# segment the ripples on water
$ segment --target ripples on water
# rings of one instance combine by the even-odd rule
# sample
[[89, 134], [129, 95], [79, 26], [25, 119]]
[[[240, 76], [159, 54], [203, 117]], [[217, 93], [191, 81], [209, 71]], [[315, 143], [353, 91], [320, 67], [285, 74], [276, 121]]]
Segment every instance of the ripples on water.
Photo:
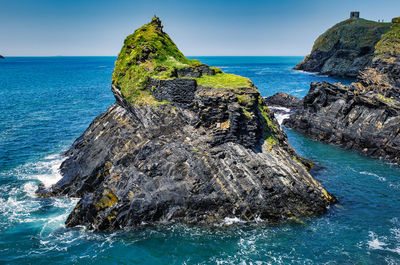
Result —
[[[67, 263], [98, 264], [122, 263], [165, 264], [294, 264], [400, 264], [400, 189], [400, 168], [384, 162], [360, 156], [354, 152], [312, 141], [292, 131], [287, 131], [290, 142], [300, 154], [313, 160], [323, 168], [313, 174], [327, 189], [338, 197], [340, 204], [331, 207], [327, 214], [318, 217], [295, 220], [278, 225], [248, 224], [238, 219], [228, 219], [221, 226], [210, 229], [193, 226], [177, 225], [150, 227], [130, 232], [94, 233], [82, 228], [66, 229], [63, 223], [78, 200], [65, 198], [36, 198], [33, 193], [40, 180], [49, 186], [60, 178], [58, 168], [63, 158], [61, 154], [87, 127], [93, 118], [105, 110], [114, 100], [109, 88], [111, 74], [115, 58], [109, 57], [61, 58], [8, 58], [0, 63], [0, 263], [13, 264], [48, 263], [63, 264]], [[264, 96], [283, 91], [302, 97], [307, 93], [310, 82], [323, 80], [349, 82], [290, 70], [301, 58], [291, 57], [201, 57], [200, 61], [223, 68], [227, 72], [243, 75], [252, 79]]]

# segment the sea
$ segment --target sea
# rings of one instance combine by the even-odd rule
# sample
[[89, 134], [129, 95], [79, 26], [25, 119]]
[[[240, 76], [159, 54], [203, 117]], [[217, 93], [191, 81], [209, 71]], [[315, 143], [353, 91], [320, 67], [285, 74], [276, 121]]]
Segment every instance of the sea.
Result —
[[[327, 213], [321, 216], [295, 219], [278, 224], [248, 223], [239, 219], [228, 219], [214, 227], [206, 227], [180, 224], [142, 227], [132, 231], [98, 232], [89, 231], [83, 227], [68, 229], [63, 224], [78, 200], [62, 197], [50, 198], [37, 198], [34, 192], [40, 182], [48, 186], [60, 180], [59, 167], [64, 158], [63, 154], [77, 137], [81, 135], [95, 117], [106, 110], [115, 100], [110, 89], [110, 81], [116, 57], [10, 57], [0, 61], [0, 264], [239, 264], [400, 264], [400, 168], [387, 162], [362, 156], [356, 152], [314, 141], [294, 131], [284, 128], [291, 144], [300, 155], [312, 160], [321, 168], [312, 175], [340, 200], [338, 204], [331, 206]], [[226, 72], [249, 77], [258, 88], [263, 96], [270, 96], [277, 92], [285, 92], [300, 97], [305, 96], [312, 81], [341, 82], [346, 85], [354, 80], [334, 78], [291, 70], [303, 57], [192, 57]]]

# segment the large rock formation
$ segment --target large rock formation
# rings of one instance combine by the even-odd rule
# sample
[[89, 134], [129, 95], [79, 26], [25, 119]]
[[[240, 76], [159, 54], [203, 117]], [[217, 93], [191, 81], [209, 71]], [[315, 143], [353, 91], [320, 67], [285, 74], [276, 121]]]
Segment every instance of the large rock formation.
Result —
[[1, 55], [0, 54], [0, 59], [4, 59], [5, 58]]
[[359, 74], [357, 81], [348, 86], [323, 82], [312, 83], [309, 91], [302, 101], [302, 106], [283, 123], [287, 126], [293, 128], [315, 139], [353, 149], [359, 150], [367, 155], [387, 159], [400, 165], [400, 18], [394, 18], [390, 32], [386, 33], [376, 47], [372, 64]]
[[358, 18], [358, 16], [353, 16], [348, 19], [335, 25], [317, 38], [310, 54], [305, 57], [303, 61], [298, 64], [294, 69], [299, 70], [303, 70], [309, 72], [316, 72], [321, 74], [344, 77], [356, 77], [360, 71], [366, 67], [371, 65], [374, 52], [375, 46], [381, 38], [382, 34], [385, 34], [390, 28], [390, 23], [381, 23]]
[[81, 198], [65, 223], [68, 227], [83, 225], [95, 230], [130, 228], [150, 222], [162, 222], [211, 223], [221, 222], [227, 217], [237, 217], [246, 220], [263, 219], [267, 221], [275, 221], [287, 218], [324, 213], [329, 205], [336, 201], [308, 172], [303, 161], [290, 146], [286, 136], [263, 101], [257, 89], [247, 78], [223, 73], [220, 69], [209, 67], [195, 60], [190, 60], [183, 56], [162, 28], [161, 22], [156, 17], [127, 38], [116, 62], [111, 88], [117, 101], [104, 113], [97, 117], [66, 153], [67, 158], [60, 168], [63, 178], [50, 188], [40, 187], [36, 193], [40, 196], [51, 196], [64, 195]]

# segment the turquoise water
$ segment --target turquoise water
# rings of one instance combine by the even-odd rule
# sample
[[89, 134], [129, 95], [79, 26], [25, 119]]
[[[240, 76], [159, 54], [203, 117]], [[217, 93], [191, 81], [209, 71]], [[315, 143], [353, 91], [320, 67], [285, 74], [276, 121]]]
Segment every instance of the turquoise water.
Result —
[[[54, 57], [49, 58], [8, 58], [0, 61], [0, 264], [123, 264], [391, 264], [400, 264], [400, 168], [384, 162], [360, 156], [355, 152], [347, 151], [310, 140], [292, 131], [287, 131], [290, 142], [300, 154], [313, 160], [323, 168], [312, 174], [331, 192], [336, 195], [340, 203], [331, 207], [326, 215], [276, 225], [236, 223], [211, 229], [193, 226], [175, 225], [163, 227], [150, 227], [136, 231], [107, 233], [93, 233], [82, 228], [66, 229], [63, 224], [68, 214], [74, 207], [76, 200], [65, 198], [35, 198], [34, 191], [40, 180], [50, 185], [60, 177], [56, 171], [62, 160], [61, 154], [87, 127], [94, 118], [115, 101], [109, 87], [115, 57]], [[265, 97], [281, 90], [300, 97], [306, 95], [310, 82], [324, 80], [348, 83], [350, 80], [340, 80], [290, 70], [302, 58], [298, 57], [199, 57], [201, 61], [221, 68], [227, 72], [244, 75], [252, 79]]]

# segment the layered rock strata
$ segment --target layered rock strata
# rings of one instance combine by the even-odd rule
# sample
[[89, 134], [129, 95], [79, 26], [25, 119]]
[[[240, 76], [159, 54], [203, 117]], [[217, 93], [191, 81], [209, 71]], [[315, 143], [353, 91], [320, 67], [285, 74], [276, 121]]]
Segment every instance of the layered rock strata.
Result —
[[[346, 87], [339, 83], [333, 84], [322, 82], [312, 83], [308, 93], [301, 101], [291, 100], [301, 103], [300, 107], [295, 107], [295, 112], [283, 122], [287, 126], [305, 134], [314, 139], [341, 146], [347, 149], [356, 149], [369, 156], [385, 159], [400, 165], [400, 18], [395, 18], [392, 22], [391, 29], [383, 36], [381, 41], [377, 44], [371, 66], [358, 74], [357, 81]], [[281, 96], [277, 95], [264, 101], [285, 107], [291, 108], [293, 103], [285, 103]]]
[[212, 224], [221, 222], [228, 217], [235, 217], [250, 221], [262, 219], [271, 222], [293, 217], [306, 216], [324, 213], [335, 200], [309, 173], [302, 160], [289, 144], [286, 136], [263, 101], [258, 90], [247, 78], [223, 73], [220, 69], [209, 67], [197, 61], [185, 58], [164, 31], [157, 17], [127, 37], [117, 60], [111, 87], [117, 101], [106, 112], [97, 117], [66, 153], [66, 158], [60, 169], [63, 178], [50, 188], [41, 187], [36, 193], [40, 196], [58, 196], [63, 195], [81, 198], [65, 223], [69, 227], [83, 225], [95, 230], [129, 229], [148, 223], [168, 223], [175, 222]]

